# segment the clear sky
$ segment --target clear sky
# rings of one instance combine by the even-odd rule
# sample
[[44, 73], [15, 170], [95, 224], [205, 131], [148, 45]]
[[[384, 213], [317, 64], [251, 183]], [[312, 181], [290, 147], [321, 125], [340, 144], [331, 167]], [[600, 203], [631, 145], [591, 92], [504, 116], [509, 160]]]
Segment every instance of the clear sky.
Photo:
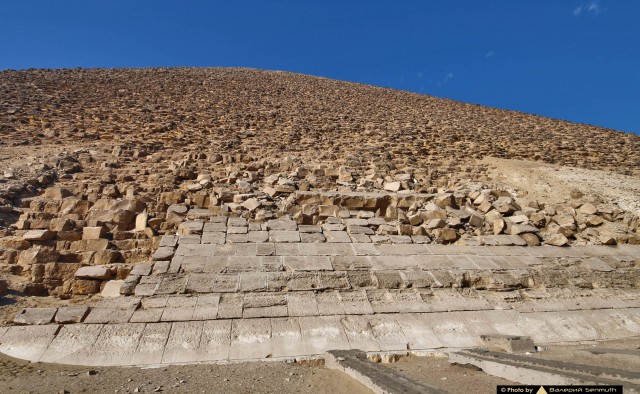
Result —
[[0, 6], [0, 69], [97, 67], [206, 66], [237, 66], [290, 71], [413, 91], [462, 101], [515, 110], [638, 133], [640, 129], [640, 1], [634, 0], [384, 0], [219, 0], [75, 0], [4, 0]]

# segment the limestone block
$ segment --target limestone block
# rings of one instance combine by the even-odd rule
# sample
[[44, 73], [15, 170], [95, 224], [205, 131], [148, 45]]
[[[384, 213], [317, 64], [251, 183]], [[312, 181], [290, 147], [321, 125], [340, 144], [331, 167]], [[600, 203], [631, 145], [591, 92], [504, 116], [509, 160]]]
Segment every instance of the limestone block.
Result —
[[545, 240], [545, 243], [549, 245], [558, 246], [562, 246], [567, 245], [569, 241], [564, 235], [560, 234], [555, 234]]
[[52, 322], [57, 311], [57, 308], [25, 308], [15, 317], [13, 321], [15, 324], [26, 325], [39, 325], [48, 324]]
[[449, 228], [440, 228], [442, 229], [438, 229], [434, 230], [434, 234], [435, 238], [441, 241], [446, 243], [450, 242], [454, 242], [458, 237], [458, 235], [455, 229]]
[[203, 222], [195, 221], [188, 221], [181, 223], [178, 227], [178, 234], [182, 235], [193, 234], [202, 234], [203, 230], [204, 223]]
[[30, 230], [26, 232], [23, 236], [24, 239], [28, 241], [44, 241], [53, 239], [56, 235], [56, 232], [44, 229], [42, 230]]
[[111, 278], [111, 271], [108, 267], [100, 266], [85, 266], [87, 267], [82, 267], [76, 271], [75, 276], [76, 278], [87, 279], [98, 279], [102, 280]]
[[33, 248], [20, 252], [18, 259], [18, 264], [22, 266], [28, 266], [34, 264], [40, 264], [47, 263], [56, 262], [60, 256], [58, 252], [52, 249], [44, 247], [33, 247]]
[[101, 226], [96, 226], [98, 227], [84, 227], [83, 230], [83, 234], [82, 239], [85, 240], [93, 240], [97, 239], [104, 238], [104, 237], [106, 233], [106, 229], [105, 228]]
[[135, 221], [135, 231], [144, 231], [147, 227], [147, 222], [149, 218], [148, 216], [149, 216], [147, 212], [144, 212], [137, 215]]
[[384, 190], [395, 192], [399, 191], [402, 187], [402, 186], [401, 182], [397, 181], [392, 181], [394, 182], [385, 182], [383, 186]]
[[173, 257], [175, 253], [175, 249], [173, 247], [167, 246], [162, 246], [157, 249], [152, 256], [152, 260], [156, 261], [169, 260]]
[[63, 307], [59, 308], [55, 316], [55, 322], [61, 324], [78, 323], [82, 322], [89, 312], [89, 308], [85, 306], [79, 306], [77, 307]]

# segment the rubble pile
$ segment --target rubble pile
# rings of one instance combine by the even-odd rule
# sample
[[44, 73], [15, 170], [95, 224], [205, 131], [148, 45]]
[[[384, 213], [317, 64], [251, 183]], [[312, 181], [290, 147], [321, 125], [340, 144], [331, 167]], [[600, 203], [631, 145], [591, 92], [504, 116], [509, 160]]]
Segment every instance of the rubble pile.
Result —
[[[81, 296], [105, 291], [106, 283], [125, 280], [151, 260], [163, 261], [151, 254], [163, 251], [162, 236], [199, 237], [209, 233], [210, 243], [300, 242], [305, 243], [394, 243], [516, 246], [640, 244], [639, 214], [591, 197], [571, 193], [562, 205], [531, 199], [523, 192], [502, 187], [477, 160], [486, 156], [530, 160], [640, 175], [640, 137], [595, 127], [434, 98], [429, 96], [288, 73], [240, 69], [168, 69], [78, 70], [0, 71], [0, 126], [5, 168], [0, 175], [0, 271], [29, 279], [13, 289], [31, 295]], [[238, 220], [221, 231], [208, 231], [220, 224], [219, 218]], [[267, 223], [285, 221], [294, 228], [271, 228]], [[24, 149], [24, 161], [9, 155], [15, 149]]]

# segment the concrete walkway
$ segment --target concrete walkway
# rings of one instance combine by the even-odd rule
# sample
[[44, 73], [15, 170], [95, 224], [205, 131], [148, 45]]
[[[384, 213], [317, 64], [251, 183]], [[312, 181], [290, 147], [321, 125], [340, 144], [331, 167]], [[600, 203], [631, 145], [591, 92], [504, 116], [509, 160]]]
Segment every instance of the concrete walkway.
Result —
[[25, 360], [82, 365], [143, 365], [321, 357], [328, 350], [360, 349], [369, 352], [420, 353], [482, 346], [481, 334], [530, 335], [537, 344], [558, 343], [634, 337], [640, 335], [640, 291], [638, 285], [639, 246], [558, 248], [554, 247], [452, 246], [417, 244], [242, 243], [226, 244], [181, 243], [179, 237], [165, 237], [153, 264], [137, 266], [124, 283], [122, 291], [131, 295], [102, 299], [94, 309], [47, 308], [26, 310], [15, 320], [25, 325], [0, 328], [0, 352]]

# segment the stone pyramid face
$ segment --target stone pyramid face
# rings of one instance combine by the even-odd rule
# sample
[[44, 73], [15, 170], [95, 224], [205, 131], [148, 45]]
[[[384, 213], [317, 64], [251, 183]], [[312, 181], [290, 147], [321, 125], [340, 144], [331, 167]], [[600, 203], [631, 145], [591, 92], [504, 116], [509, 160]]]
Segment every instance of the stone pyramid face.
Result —
[[599, 128], [393, 90], [288, 73], [241, 69], [169, 69], [0, 71], [1, 155], [5, 170], [0, 187], [0, 266], [12, 276], [0, 285], [30, 295], [52, 295], [78, 304], [25, 309], [9, 318], [19, 326], [0, 327], [0, 351], [26, 360], [96, 365], [126, 365], [321, 357], [329, 349], [357, 349], [381, 356], [482, 346], [482, 334], [528, 336], [540, 344], [636, 337], [640, 331], [638, 276], [640, 249], [640, 137]]

